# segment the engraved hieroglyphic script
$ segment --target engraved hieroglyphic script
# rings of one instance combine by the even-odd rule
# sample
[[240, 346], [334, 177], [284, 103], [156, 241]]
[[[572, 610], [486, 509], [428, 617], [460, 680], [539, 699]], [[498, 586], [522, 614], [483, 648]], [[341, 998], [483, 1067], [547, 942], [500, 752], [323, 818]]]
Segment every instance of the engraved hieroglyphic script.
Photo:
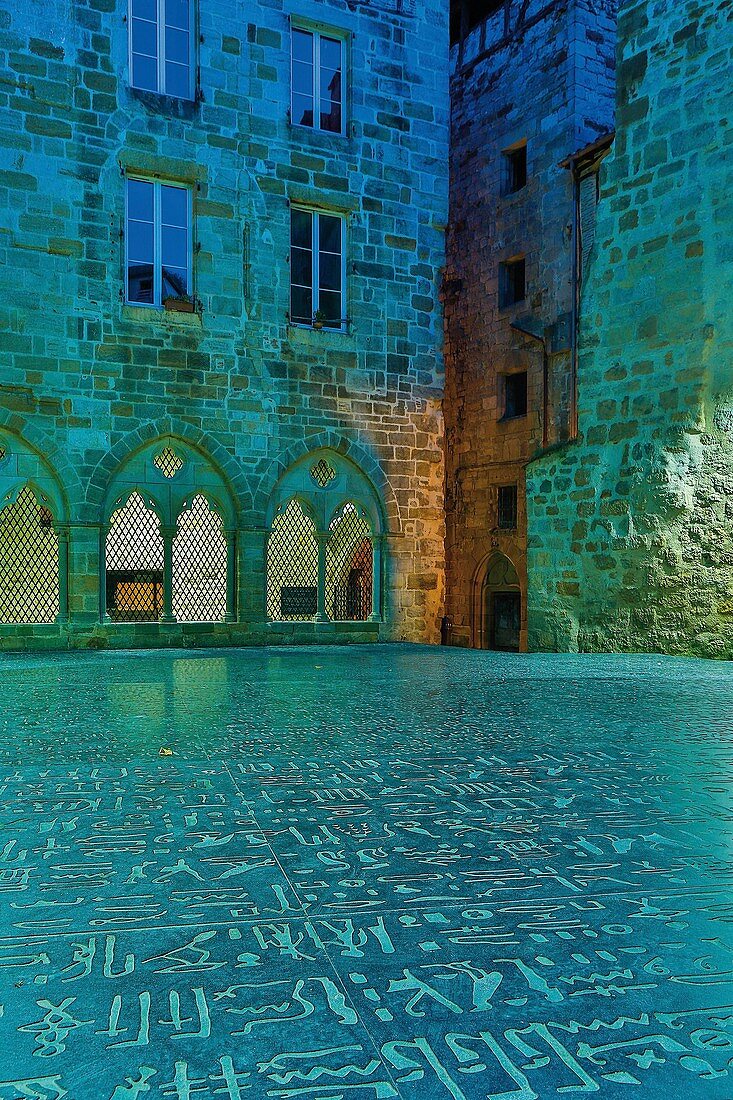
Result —
[[399, 647], [354, 650], [1, 658], [4, 687], [0, 762], [0, 1100], [300, 1100], [410, 1098], [429, 1100], [547, 1100], [554, 1096], [733, 1098], [733, 902], [730, 889], [732, 683], [725, 665], [660, 658], [535, 658]]

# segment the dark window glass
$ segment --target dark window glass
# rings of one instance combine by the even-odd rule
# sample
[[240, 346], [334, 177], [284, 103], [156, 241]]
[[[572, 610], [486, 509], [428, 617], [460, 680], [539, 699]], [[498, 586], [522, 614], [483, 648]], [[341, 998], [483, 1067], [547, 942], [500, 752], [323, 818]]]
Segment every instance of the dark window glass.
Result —
[[527, 146], [523, 145], [515, 149], [503, 153], [504, 167], [504, 193], [508, 195], [515, 193], [524, 188], [527, 182]]
[[144, 90], [157, 91], [180, 98], [189, 98], [191, 94], [191, 0], [131, 0], [131, 78], [133, 86]]
[[292, 76], [291, 119], [293, 123], [340, 134], [342, 130], [343, 66], [343, 45], [342, 40], [294, 28], [292, 34]]
[[[127, 180], [127, 299], [132, 302], [160, 305], [169, 297], [181, 297], [191, 293], [190, 278], [190, 234], [189, 193], [186, 188], [132, 179]], [[156, 292], [156, 271], [159, 279], [159, 288]], [[159, 197], [156, 211], [156, 192]]]
[[505, 6], [505, 0], [451, 0], [450, 11], [450, 33], [452, 45], [460, 41], [463, 27], [464, 33], [468, 33], [488, 16], [494, 14]]
[[[343, 276], [342, 271], [342, 218], [293, 208], [291, 212], [291, 246], [290, 255], [291, 303], [290, 316], [293, 323], [312, 324], [316, 312], [320, 313], [322, 321], [329, 326], [340, 327], [342, 323]], [[314, 285], [314, 273], [317, 268], [317, 285]]]
[[516, 529], [517, 525], [517, 505], [518, 497], [516, 484], [507, 486], [500, 486], [498, 489], [498, 513], [497, 522], [499, 528], [509, 530]]
[[527, 372], [519, 372], [504, 376], [504, 419], [526, 416], [528, 407], [527, 392]]
[[500, 271], [500, 306], [504, 308], [524, 301], [526, 296], [526, 285], [525, 258], [521, 257], [501, 264]]

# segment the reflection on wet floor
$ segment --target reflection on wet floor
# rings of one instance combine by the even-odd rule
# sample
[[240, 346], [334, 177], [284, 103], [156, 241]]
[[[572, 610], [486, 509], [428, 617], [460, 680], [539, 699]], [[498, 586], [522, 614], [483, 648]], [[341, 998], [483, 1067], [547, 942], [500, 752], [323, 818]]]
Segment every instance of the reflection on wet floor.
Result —
[[570, 1095], [706, 1100], [733, 1099], [733, 905], [730, 888], [732, 675], [728, 664], [653, 657], [518, 656], [398, 646], [350, 649], [20, 656], [1, 657], [0, 945], [0, 1100], [133, 1100], [146, 1096], [183, 1100], [398, 1097], [518, 1100]]

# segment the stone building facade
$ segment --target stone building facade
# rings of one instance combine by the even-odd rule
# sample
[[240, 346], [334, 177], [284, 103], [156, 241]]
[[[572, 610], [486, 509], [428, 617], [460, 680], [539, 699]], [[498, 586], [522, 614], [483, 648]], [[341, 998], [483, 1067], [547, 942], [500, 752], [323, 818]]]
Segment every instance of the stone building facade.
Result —
[[576, 441], [529, 466], [529, 637], [531, 648], [569, 650], [647, 650], [731, 658], [733, 654], [733, 256], [733, 163], [731, 156], [733, 9], [728, 1], [658, 0], [654, 3], [624, 0], [619, 17], [617, 133], [613, 152], [604, 163], [596, 242], [582, 299], [579, 368], [579, 433]]
[[482, 4], [454, 2], [451, 65], [451, 188], [446, 277], [442, 288], [446, 314], [446, 502], [447, 613], [452, 644], [494, 648], [527, 648], [527, 547], [525, 471], [533, 455], [563, 443], [574, 431], [573, 353], [576, 236], [575, 191], [572, 175], [560, 162], [613, 128], [616, 0], [501, 0]]
[[1, 646], [159, 645], [366, 639], [437, 640], [443, 601], [442, 313], [437, 292], [443, 263], [448, 184], [448, 9], [443, 0], [258, 0], [245, 6], [233, 0], [21, 0], [0, 12], [0, 501], [0, 543], [9, 566], [0, 589]]

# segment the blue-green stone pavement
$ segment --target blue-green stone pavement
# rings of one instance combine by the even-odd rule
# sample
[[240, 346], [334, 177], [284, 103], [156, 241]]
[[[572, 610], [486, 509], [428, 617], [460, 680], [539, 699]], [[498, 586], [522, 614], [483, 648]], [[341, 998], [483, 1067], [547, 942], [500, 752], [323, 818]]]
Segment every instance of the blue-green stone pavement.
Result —
[[601, 1098], [733, 1099], [733, 896], [730, 889], [732, 668], [722, 663], [653, 657], [524, 656], [383, 645], [373, 648], [16, 656], [1, 657], [0, 942], [0, 1100], [135, 1100], [139, 1097], [197, 1100], [428, 1098], [523, 1100], [598, 1093]]

